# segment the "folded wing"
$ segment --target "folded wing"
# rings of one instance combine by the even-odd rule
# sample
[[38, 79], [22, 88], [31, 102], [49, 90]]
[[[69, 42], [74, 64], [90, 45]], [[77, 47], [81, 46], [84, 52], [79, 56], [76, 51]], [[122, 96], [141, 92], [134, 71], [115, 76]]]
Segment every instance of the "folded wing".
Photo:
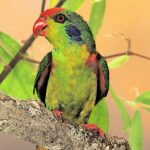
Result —
[[37, 94], [41, 100], [41, 101], [45, 103], [45, 99], [47, 86], [49, 78], [50, 78], [50, 74], [52, 65], [52, 55], [50, 51], [43, 59], [39, 65], [37, 74], [35, 79], [33, 91], [34, 94], [36, 89]]

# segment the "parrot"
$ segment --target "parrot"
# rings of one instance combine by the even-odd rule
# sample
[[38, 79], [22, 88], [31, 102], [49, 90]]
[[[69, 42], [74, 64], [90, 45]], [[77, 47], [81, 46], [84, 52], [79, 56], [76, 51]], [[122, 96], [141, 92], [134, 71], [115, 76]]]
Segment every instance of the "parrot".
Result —
[[[53, 45], [53, 49], [43, 58], [39, 65], [37, 73], [35, 80], [33, 93], [35, 90], [40, 100], [45, 104], [46, 108], [54, 112], [55, 116], [63, 115], [63, 117], [72, 122], [79, 125], [84, 124], [88, 126], [88, 119], [92, 110], [100, 100], [107, 95], [109, 88], [109, 71], [107, 63], [104, 57], [96, 50], [96, 46], [94, 38], [91, 30], [86, 21], [78, 14], [72, 11], [64, 9], [65, 8], [55, 7], [43, 11], [35, 22], [33, 26], [33, 33], [35, 37], [39, 36], [43, 36]], [[43, 148], [37, 147], [37, 149], [42, 150], [46, 150]]]

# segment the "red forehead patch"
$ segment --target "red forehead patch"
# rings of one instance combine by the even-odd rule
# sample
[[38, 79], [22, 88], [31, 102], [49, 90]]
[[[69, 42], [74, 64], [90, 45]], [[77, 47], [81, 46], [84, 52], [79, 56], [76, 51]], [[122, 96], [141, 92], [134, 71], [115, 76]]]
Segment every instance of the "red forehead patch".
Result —
[[55, 8], [48, 9], [44, 11], [40, 14], [41, 17], [52, 16], [57, 13], [62, 11], [63, 10], [65, 9], [59, 7], [55, 7]]

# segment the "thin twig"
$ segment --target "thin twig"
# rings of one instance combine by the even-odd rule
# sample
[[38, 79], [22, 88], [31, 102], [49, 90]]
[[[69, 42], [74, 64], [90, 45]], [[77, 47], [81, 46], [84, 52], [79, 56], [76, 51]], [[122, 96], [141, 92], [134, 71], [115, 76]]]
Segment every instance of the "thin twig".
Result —
[[55, 7], [60, 7], [68, 0], [60, 0], [56, 5]]
[[25, 54], [28, 48], [30, 47], [34, 40], [35, 39], [33, 35], [31, 35], [24, 45], [23, 45], [19, 51], [15, 56], [10, 62], [8, 65], [6, 65], [4, 69], [0, 75], [0, 83], [3, 81], [10, 72], [22, 58], [20, 55], [20, 53]]
[[136, 56], [140, 58], [147, 59], [145, 60], [150, 60], [150, 57], [145, 56], [137, 53], [135, 53], [131, 51], [128, 53], [129, 52], [124, 52], [111, 55], [107, 56], [104, 56], [104, 58], [108, 59], [112, 58], [126, 55], [131, 56]]
[[6, 66], [7, 64], [5, 60], [0, 56], [0, 61], [3, 66]]
[[112, 58], [126, 55], [131, 56], [135, 56], [148, 60], [150, 60], [150, 57], [149, 57], [136, 53], [130, 51], [128, 54], [128, 52], [124, 52], [111, 55], [107, 56], [104, 56], [104, 58], [108, 59]]
[[145, 56], [134, 52], [134, 53], [131, 54], [141, 58], [148, 60], [150, 60], [150, 57]]
[[121, 56], [126, 55], [128, 54], [124, 52], [121, 53], [113, 54], [108, 56], [104, 56], [104, 58], [108, 59]]
[[20, 55], [22, 58], [23, 59], [26, 61], [37, 64], [41, 63], [40, 62], [36, 60], [30, 58], [20, 53]]
[[129, 37], [122, 33], [117, 34], [115, 33], [110, 33], [109, 36], [114, 36], [124, 39], [127, 43], [127, 48], [126, 52], [116, 53], [118, 54], [114, 54], [107, 56], [103, 56], [107, 59], [108, 59], [112, 58], [126, 55], [131, 56], [136, 56], [140, 58], [147, 59], [145, 60], [150, 60], [150, 57], [145, 56], [134, 52], [131, 50], [131, 39]]
[[46, 0], [44, 0], [42, 1], [41, 12], [43, 12], [45, 8]]
[[0, 41], [0, 46], [3, 50], [9, 57], [13, 57], [13, 54], [8, 50], [7, 49], [5, 45]]

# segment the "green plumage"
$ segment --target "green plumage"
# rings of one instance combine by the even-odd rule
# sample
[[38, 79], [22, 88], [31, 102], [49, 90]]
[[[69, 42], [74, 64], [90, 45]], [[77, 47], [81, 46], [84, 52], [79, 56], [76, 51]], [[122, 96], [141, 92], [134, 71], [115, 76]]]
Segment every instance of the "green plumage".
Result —
[[[80, 16], [73, 12], [65, 10], [55, 14], [46, 20], [47, 22], [47, 27], [45, 30], [45, 37], [52, 43], [54, 47], [53, 51], [47, 54], [40, 63], [36, 79], [34, 88], [35, 88], [40, 98], [46, 105], [48, 109], [52, 110], [57, 109], [63, 112], [64, 117], [75, 123], [80, 124], [86, 123], [90, 113], [99, 100], [106, 96], [108, 91], [109, 85], [109, 72], [108, 67], [106, 61], [95, 49], [95, 44], [92, 33], [86, 22]], [[57, 16], [62, 15], [66, 18], [64, 22], [58, 22]]]
[[[60, 51], [52, 53], [53, 58], [53, 62], [55, 67], [52, 71], [52, 75], [50, 79], [49, 80], [47, 91], [46, 100], [46, 105], [47, 105], [49, 109], [56, 109], [60, 110], [64, 112], [64, 117], [74, 122], [79, 123], [85, 122], [88, 115], [91, 110], [94, 106], [94, 101], [96, 98], [96, 75], [86, 64], [85, 66], [86, 62], [85, 56], [81, 54], [83, 50], [83, 48], [81, 51], [81, 47], [79, 47], [75, 46], [76, 53], [72, 53], [73, 48], [71, 49], [66, 49], [65, 53], [66, 55], [61, 54], [61, 52]], [[90, 107], [88, 109], [84, 109], [89, 102]], [[60, 60], [58, 56], [58, 55], [62, 55]]]

